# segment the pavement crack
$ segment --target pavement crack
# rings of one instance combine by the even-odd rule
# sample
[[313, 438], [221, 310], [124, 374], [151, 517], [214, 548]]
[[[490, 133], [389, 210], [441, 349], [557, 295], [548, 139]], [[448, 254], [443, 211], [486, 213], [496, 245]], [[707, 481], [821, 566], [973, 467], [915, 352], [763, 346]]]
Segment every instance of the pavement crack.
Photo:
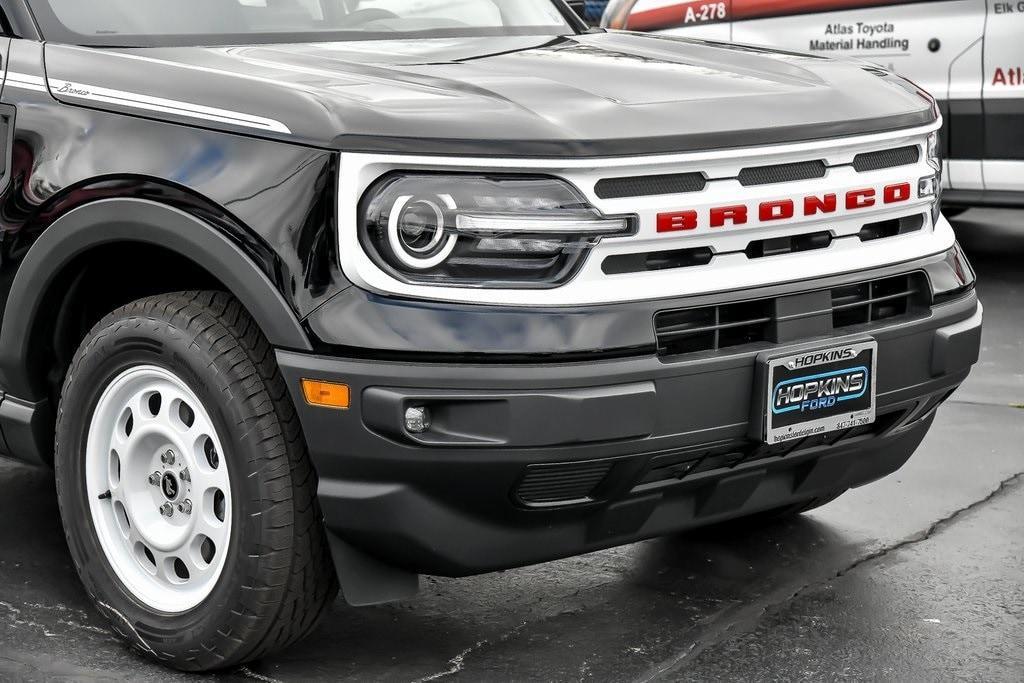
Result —
[[904, 548], [926, 541], [943, 528], [954, 522], [960, 517], [986, 504], [1010, 487], [1024, 479], [1024, 472], [1019, 472], [1002, 480], [994, 490], [984, 497], [965, 506], [957, 509], [929, 525], [926, 529], [899, 542], [879, 549], [860, 558], [838, 572], [823, 583], [828, 583], [835, 579], [843, 576], [864, 564]]
[[459, 653], [448, 661], [449, 668], [417, 679], [412, 683], [426, 683], [458, 674], [464, 669], [466, 658], [482, 649], [487, 645], [503, 643], [517, 634], [530, 623], [525, 621], [494, 639], [482, 639]]
[[265, 683], [283, 683], [282, 681], [254, 671], [247, 666], [242, 666], [237, 669], [237, 672], [245, 677]]
[[690, 643], [686, 649], [658, 665], [636, 680], [640, 683], [647, 683], [658, 679], [680, 668], [684, 663], [736, 633], [744, 633], [755, 627], [764, 616], [796, 600], [806, 592], [829, 584], [865, 564], [905, 548], [925, 541], [966, 514], [986, 504], [1014, 485], [1024, 480], [1024, 472], [1019, 472], [1004, 479], [986, 496], [954, 511], [930, 524], [927, 528], [900, 541], [883, 547], [857, 558], [824, 579], [805, 583], [795, 590], [782, 590], [771, 593], [766, 600], [759, 601], [762, 605], [753, 604], [734, 610], [728, 609], [716, 616], [727, 620], [721, 625], [708, 631], [705, 636]]
[[27, 618], [22, 618], [22, 610], [8, 602], [0, 601], [0, 608], [4, 609], [8, 616], [7, 622], [15, 629], [24, 626], [41, 630], [44, 636], [48, 638], [56, 637], [58, 634], [50, 631], [45, 625]]
[[450, 666], [447, 670], [441, 671], [418, 679], [413, 683], [423, 683], [436, 680], [459, 673], [464, 667], [465, 658], [470, 654], [488, 644], [489, 640], [481, 640], [472, 646], [464, 650], [448, 661]]

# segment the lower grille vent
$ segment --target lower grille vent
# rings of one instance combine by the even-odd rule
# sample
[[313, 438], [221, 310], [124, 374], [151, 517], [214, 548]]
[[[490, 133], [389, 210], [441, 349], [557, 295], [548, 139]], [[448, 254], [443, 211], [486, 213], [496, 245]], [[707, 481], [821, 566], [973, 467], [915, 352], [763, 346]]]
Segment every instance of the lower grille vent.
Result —
[[613, 464], [609, 462], [592, 462], [534, 465], [528, 468], [525, 476], [516, 491], [516, 495], [521, 502], [529, 506], [550, 506], [586, 502], [590, 500], [594, 491], [605, 478]]
[[875, 322], [905, 315], [910, 312], [914, 305], [922, 300], [922, 283], [909, 276], [900, 276], [836, 288], [832, 289], [833, 328], [838, 328]]
[[719, 349], [763, 341], [768, 338], [773, 320], [773, 301], [768, 299], [724, 305], [664, 312], [656, 315], [656, 330], [660, 355], [672, 355]]
[[[772, 297], [741, 302], [695, 308], [670, 310], [657, 313], [654, 320], [659, 355], [667, 356], [710, 351], [756, 343], [774, 343], [778, 338], [779, 318], [777, 300]], [[832, 307], [807, 312], [806, 316], [830, 316], [833, 330], [877, 322], [926, 311], [930, 301], [930, 291], [924, 273], [914, 273], [837, 287], [827, 290]], [[795, 313], [789, 310], [789, 318]]]

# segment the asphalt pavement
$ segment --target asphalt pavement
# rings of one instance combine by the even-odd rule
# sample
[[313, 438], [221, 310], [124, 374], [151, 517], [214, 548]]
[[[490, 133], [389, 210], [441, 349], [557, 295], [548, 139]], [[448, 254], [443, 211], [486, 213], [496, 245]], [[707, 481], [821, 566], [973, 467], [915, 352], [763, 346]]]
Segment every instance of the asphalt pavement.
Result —
[[[986, 318], [981, 362], [963, 388], [943, 407], [925, 443], [904, 469], [887, 479], [849, 493], [819, 511], [755, 530], [713, 530], [654, 540], [535, 567], [461, 580], [427, 578], [420, 597], [407, 603], [356, 610], [338, 601], [313, 637], [282, 655], [222, 675], [224, 679], [403, 681], [462, 680], [945, 680], [1024, 681], [1024, 212], [974, 210], [962, 216], [955, 226], [978, 271]], [[86, 599], [70, 561], [60, 527], [51, 473], [0, 462], [0, 679], [59, 680], [187, 680], [149, 663], [113, 639]]]

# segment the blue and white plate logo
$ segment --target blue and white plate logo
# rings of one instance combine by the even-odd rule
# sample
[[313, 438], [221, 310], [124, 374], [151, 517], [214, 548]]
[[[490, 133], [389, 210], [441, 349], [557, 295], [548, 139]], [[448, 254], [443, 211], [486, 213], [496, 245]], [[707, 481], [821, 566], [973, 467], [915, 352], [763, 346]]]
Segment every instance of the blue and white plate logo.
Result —
[[795, 378], [777, 383], [773, 391], [772, 412], [777, 415], [799, 411], [803, 413], [811, 413], [836, 406], [841, 403], [863, 397], [869, 388], [869, 369], [863, 365], [850, 368]]

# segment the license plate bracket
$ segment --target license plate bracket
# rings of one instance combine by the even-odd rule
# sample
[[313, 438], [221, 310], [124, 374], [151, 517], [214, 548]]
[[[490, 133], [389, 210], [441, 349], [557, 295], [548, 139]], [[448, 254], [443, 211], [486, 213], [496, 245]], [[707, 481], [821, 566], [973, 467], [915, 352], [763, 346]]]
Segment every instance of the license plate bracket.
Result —
[[811, 436], [815, 436], [874, 423], [876, 416], [876, 387], [877, 343], [873, 338], [761, 355], [758, 359], [758, 381], [755, 390], [753, 425], [760, 427], [753, 436], [771, 445]]

